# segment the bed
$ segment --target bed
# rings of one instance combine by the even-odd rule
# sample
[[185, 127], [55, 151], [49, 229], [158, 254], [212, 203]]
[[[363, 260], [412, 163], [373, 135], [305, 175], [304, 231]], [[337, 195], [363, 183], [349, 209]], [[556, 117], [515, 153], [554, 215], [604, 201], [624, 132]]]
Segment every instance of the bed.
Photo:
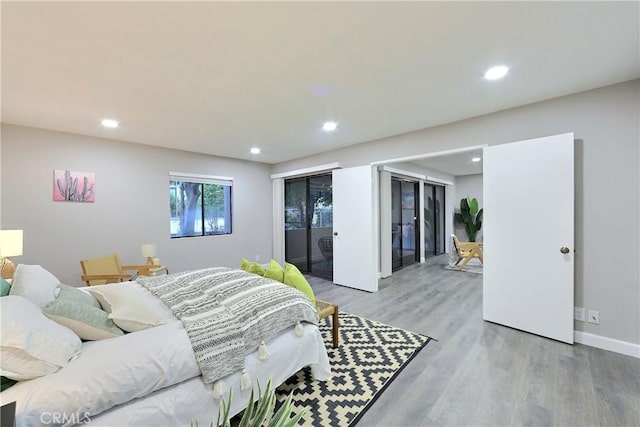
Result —
[[[169, 310], [165, 303], [191, 308], [197, 305], [192, 298], [186, 305], [184, 297], [177, 298], [171, 290], [172, 281], [185, 272], [162, 279], [153, 280], [143, 279], [121, 284], [99, 286], [106, 295], [118, 295], [111, 302], [136, 300], [136, 312], [149, 310], [158, 318], [158, 325], [106, 339], [82, 342], [76, 357], [55, 372], [18, 383], [0, 393], [1, 403], [16, 402], [16, 426], [83, 424], [90, 421], [91, 425], [106, 426], [149, 425], [184, 426], [196, 421], [201, 425], [209, 425], [217, 415], [221, 396], [226, 396], [232, 388], [231, 415], [240, 412], [248, 402], [251, 390], [257, 383], [266, 384], [270, 377], [274, 386], [280, 384], [303, 367], [310, 366], [315, 379], [326, 380], [331, 376], [327, 353], [316, 322], [290, 320], [291, 324], [277, 333], [270, 331], [267, 339], [255, 350], [242, 352], [241, 369], [235, 369], [221, 377], [203, 375], [201, 355], [192, 347], [193, 325], [202, 326], [202, 314]], [[233, 275], [234, 286], [239, 286], [244, 290], [227, 296], [235, 301], [231, 304], [220, 292], [206, 293], [207, 301], [214, 300], [214, 307], [233, 307], [250, 312], [251, 287], [246, 282], [256, 283], [256, 275], [231, 269], [206, 269], [210, 271], [224, 271]], [[288, 286], [268, 280], [268, 287], [288, 292]], [[7, 310], [2, 308], [3, 333], [8, 323]], [[286, 313], [278, 303], [270, 310], [275, 313]], [[101, 289], [87, 289], [93, 295]], [[217, 352], [214, 359], [225, 360]], [[112, 314], [117, 314], [119, 308], [114, 306]], [[196, 287], [195, 279], [188, 289]]]

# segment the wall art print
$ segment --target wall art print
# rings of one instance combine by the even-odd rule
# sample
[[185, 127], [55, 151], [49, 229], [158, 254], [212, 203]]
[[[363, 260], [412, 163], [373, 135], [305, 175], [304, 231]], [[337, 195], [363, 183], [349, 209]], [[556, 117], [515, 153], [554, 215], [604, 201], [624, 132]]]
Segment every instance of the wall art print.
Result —
[[93, 203], [95, 200], [95, 174], [91, 173], [65, 170], [54, 170], [54, 180], [53, 197], [54, 201], [65, 201]]

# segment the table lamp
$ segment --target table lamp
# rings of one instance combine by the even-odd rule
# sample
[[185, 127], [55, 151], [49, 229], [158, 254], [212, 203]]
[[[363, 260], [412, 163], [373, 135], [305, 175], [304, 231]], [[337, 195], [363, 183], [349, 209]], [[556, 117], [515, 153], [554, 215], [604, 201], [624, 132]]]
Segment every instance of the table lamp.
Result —
[[146, 263], [150, 265], [154, 265], [154, 258], [156, 254], [156, 248], [155, 244], [143, 244], [141, 248], [142, 256], [146, 258]]
[[0, 274], [2, 278], [9, 279], [12, 277], [15, 270], [15, 266], [13, 262], [6, 257], [12, 256], [19, 256], [23, 255], [23, 230], [0, 230]]

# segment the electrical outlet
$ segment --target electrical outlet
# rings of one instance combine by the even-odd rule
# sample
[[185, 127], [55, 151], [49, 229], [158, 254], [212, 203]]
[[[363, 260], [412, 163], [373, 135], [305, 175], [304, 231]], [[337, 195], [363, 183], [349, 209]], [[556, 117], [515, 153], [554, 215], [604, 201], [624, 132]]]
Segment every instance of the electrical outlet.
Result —
[[591, 323], [595, 324], [599, 324], [599, 312], [594, 310], [589, 310], [588, 313], [588, 322]]
[[583, 307], [574, 307], [574, 319], [580, 321], [586, 321], [585, 314], [585, 308]]
[[259, 262], [261, 259], [261, 255], [259, 254], [258, 253], [255, 257], [256, 262]]

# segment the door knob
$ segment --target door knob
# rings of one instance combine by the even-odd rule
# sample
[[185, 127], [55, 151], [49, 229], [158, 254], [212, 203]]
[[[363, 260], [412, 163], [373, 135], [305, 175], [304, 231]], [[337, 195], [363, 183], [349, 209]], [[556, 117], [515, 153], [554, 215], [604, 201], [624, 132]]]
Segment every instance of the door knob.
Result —
[[568, 254], [570, 250], [566, 247], [562, 247], [560, 250], [561, 253], [564, 254]]
[[334, 237], [335, 236], [338, 236], [338, 232], [333, 232]]

